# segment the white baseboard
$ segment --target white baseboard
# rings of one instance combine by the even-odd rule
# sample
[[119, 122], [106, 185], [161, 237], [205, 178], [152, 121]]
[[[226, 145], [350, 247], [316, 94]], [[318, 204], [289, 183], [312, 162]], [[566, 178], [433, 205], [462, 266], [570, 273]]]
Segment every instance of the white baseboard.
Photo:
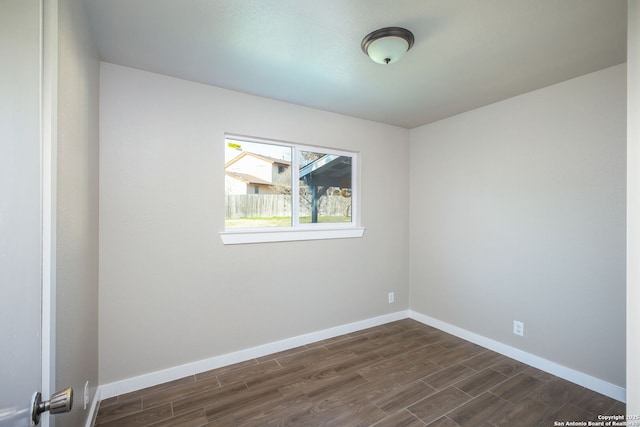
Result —
[[524, 363], [622, 402], [626, 402], [626, 389], [529, 353], [428, 316], [411, 310], [405, 310], [343, 325], [266, 344], [150, 373], [99, 386], [96, 392], [91, 410], [94, 417], [98, 401], [167, 382], [210, 370], [256, 358], [345, 334], [403, 319], [410, 318], [484, 347]]
[[92, 427], [94, 426], [100, 400], [101, 400], [101, 389], [102, 388], [98, 387], [95, 392], [92, 400], [87, 419], [85, 427]]
[[584, 387], [622, 402], [626, 402], [626, 389], [621, 387], [567, 367], [483, 336], [477, 334], [423, 314], [409, 310], [409, 317], [424, 324], [431, 326], [511, 358], [549, 373]]
[[409, 310], [397, 312], [343, 325], [266, 344], [247, 349], [210, 358], [130, 378], [107, 384], [101, 385], [96, 393], [101, 399], [105, 399], [160, 384], [210, 370], [256, 358], [345, 334], [380, 325], [409, 317]]

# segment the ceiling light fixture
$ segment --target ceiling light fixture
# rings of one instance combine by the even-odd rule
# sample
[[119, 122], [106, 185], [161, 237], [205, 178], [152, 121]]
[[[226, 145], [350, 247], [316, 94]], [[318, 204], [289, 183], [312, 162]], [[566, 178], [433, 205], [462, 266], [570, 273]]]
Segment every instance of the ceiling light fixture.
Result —
[[414, 45], [414, 36], [409, 30], [398, 27], [387, 27], [372, 32], [363, 38], [361, 45], [362, 49], [373, 61], [382, 64], [389, 64], [397, 61]]

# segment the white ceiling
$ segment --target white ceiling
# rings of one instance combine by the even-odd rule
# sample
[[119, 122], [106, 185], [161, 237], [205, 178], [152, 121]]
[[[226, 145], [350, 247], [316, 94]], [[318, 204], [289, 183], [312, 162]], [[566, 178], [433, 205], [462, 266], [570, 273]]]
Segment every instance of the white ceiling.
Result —
[[[102, 60], [113, 63], [293, 103], [404, 127], [411, 128], [626, 61], [626, 0], [85, 0], [93, 35]], [[386, 26], [402, 26], [415, 33], [415, 45], [400, 62], [388, 65], [376, 64], [363, 54], [360, 45], [362, 38], [370, 32]]]

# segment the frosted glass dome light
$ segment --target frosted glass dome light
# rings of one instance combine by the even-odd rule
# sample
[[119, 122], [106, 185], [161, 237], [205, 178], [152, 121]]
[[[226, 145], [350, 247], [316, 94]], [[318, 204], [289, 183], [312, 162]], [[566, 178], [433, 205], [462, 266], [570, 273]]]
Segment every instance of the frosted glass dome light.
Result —
[[410, 31], [399, 27], [388, 27], [371, 32], [365, 37], [361, 44], [362, 50], [374, 61], [381, 64], [390, 64], [399, 60], [414, 44], [414, 36]]

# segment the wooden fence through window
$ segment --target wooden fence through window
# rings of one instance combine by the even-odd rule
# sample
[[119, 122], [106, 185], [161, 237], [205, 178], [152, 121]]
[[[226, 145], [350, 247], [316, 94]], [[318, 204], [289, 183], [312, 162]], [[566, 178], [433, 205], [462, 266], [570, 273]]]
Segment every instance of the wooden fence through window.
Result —
[[[276, 217], [291, 216], [291, 195], [265, 195], [257, 194], [241, 195], [227, 194], [226, 213], [226, 219], [253, 218], [269, 218]], [[351, 212], [351, 198], [334, 195], [330, 196], [326, 195], [320, 199], [319, 214], [322, 216], [350, 216]], [[300, 216], [311, 216], [310, 203], [304, 199], [301, 201]]]

